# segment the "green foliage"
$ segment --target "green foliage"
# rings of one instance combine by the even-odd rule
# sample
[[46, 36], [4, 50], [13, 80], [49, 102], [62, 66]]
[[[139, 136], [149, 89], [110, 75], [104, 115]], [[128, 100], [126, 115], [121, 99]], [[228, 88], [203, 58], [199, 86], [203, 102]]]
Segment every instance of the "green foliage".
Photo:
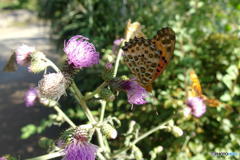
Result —
[[38, 1], [36, 0], [2, 0], [0, 3], [0, 9], [26, 9], [34, 11], [38, 10], [38, 5], [37, 7]]
[[[124, 36], [124, 28], [128, 19], [139, 22], [144, 25], [143, 30], [149, 38], [154, 35], [158, 29], [164, 26], [171, 26], [177, 35], [177, 41], [174, 56], [171, 62], [164, 73], [154, 82], [154, 89], [153, 94], [157, 99], [151, 99], [151, 103], [141, 106], [136, 106], [132, 112], [131, 105], [127, 103], [125, 93], [120, 93], [114, 102], [108, 103], [106, 114], [110, 114], [119, 118], [122, 122], [122, 126], [118, 130], [120, 134], [126, 131], [131, 120], [135, 120], [141, 127], [141, 133], [149, 130], [172, 115], [175, 116], [176, 125], [184, 130], [184, 136], [177, 138], [166, 132], [159, 132], [137, 144], [135, 150], [138, 157], [142, 156], [146, 159], [176, 159], [183, 160], [188, 159], [193, 160], [216, 159], [210, 152], [237, 152], [240, 144], [239, 127], [240, 119], [239, 115], [240, 109], [240, 80], [239, 76], [240, 64], [240, 43], [239, 39], [240, 13], [240, 4], [238, 0], [226, 1], [216, 1], [192, 0], [188, 1], [180, 0], [179, 1], [169, 0], [162, 1], [158, 0], [143, 0], [139, 1], [131, 0], [126, 1], [96, 0], [90, 0], [86, 1], [80, 0], [52, 0], [50, 1], [44, 0], [40, 2], [41, 9], [39, 15], [52, 21], [52, 37], [56, 39], [59, 45], [63, 45], [63, 40], [77, 34], [87, 36], [96, 45], [102, 56], [102, 60], [98, 66], [81, 71], [77, 77], [77, 82], [82, 91], [90, 91], [97, 87], [101, 82], [101, 71], [107, 61], [116, 58], [116, 54], [111, 52], [113, 40]], [[201, 82], [204, 94], [209, 97], [219, 99], [227, 105], [214, 108], [208, 107], [207, 112], [204, 116], [198, 119], [194, 118], [187, 119], [181, 113], [182, 109], [186, 107], [185, 102], [186, 96], [185, 87], [186, 69], [193, 68], [197, 73]], [[31, 134], [37, 132], [35, 126], [31, 125], [24, 129], [25, 133], [22, 138], [26, 138]], [[118, 76], [130, 75], [130, 73], [125, 65], [121, 63], [119, 69]], [[71, 110], [72, 117], [84, 119], [82, 114], [77, 105], [76, 109]], [[114, 149], [122, 145], [120, 138], [110, 143]], [[98, 110], [99, 106], [92, 102], [91, 109]], [[163, 146], [163, 151], [158, 151], [159, 145]], [[237, 159], [233, 155], [231, 159]], [[156, 108], [158, 112], [156, 115]]]
[[22, 131], [21, 137], [22, 139], [26, 139], [35, 134], [39, 134], [43, 132], [47, 128], [53, 126], [51, 125], [56, 125], [60, 126], [62, 123], [62, 119], [58, 117], [58, 116], [54, 114], [50, 114], [48, 119], [43, 119], [38, 126], [33, 124], [29, 124], [21, 128], [21, 133]]

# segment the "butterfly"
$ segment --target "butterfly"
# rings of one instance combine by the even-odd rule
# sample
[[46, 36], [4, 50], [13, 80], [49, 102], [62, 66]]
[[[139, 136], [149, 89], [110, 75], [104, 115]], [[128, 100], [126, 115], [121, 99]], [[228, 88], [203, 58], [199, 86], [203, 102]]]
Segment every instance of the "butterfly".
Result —
[[152, 85], [153, 81], [159, 77], [166, 67], [167, 65], [170, 61], [174, 51], [176, 38], [175, 33], [171, 28], [168, 27], [160, 29], [155, 36], [151, 39], [146, 39], [142, 37], [136, 37], [132, 39], [125, 43], [126, 44], [122, 47], [123, 51], [123, 59], [124, 61], [127, 65], [132, 73], [136, 76], [137, 80], [138, 83], [148, 91], [152, 91]]
[[8, 61], [6, 65], [4, 66], [3, 71], [6, 72], [13, 72], [17, 70], [16, 56], [15, 52], [13, 52]]
[[202, 93], [202, 88], [198, 77], [196, 73], [193, 69], [190, 69], [188, 72], [188, 74], [190, 82], [188, 83], [189, 85], [187, 87], [187, 96], [190, 97], [198, 97], [202, 98], [207, 105], [211, 107], [216, 107], [220, 105], [221, 104], [222, 104], [221, 102], [215, 99], [211, 99], [206, 96]]

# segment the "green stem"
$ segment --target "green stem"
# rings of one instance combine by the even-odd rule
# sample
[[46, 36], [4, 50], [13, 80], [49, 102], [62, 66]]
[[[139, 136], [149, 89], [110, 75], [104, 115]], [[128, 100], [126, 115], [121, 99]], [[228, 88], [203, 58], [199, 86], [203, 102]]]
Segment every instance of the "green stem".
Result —
[[136, 144], [143, 139], [155, 132], [161, 129], [164, 129], [168, 127], [166, 126], [165, 125], [171, 120], [168, 120], [162, 123], [156, 127], [150, 130], [139, 137], [132, 142], [130, 146], [127, 146], [112, 154], [111, 158], [113, 158], [117, 156], [119, 154], [123, 152], [128, 150], [129, 149], [134, 145]]
[[105, 112], [106, 106], [106, 101], [105, 100], [101, 100], [101, 108], [100, 119], [100, 123], [103, 122]]
[[190, 136], [186, 136], [185, 142], [184, 143], [181, 149], [183, 151], [186, 147], [186, 146], [190, 139]]
[[90, 94], [85, 96], [85, 100], [88, 100], [92, 98], [97, 94], [100, 93], [101, 90], [107, 86], [107, 82], [103, 82], [99, 87]]
[[49, 59], [47, 58], [45, 59], [49, 65], [50, 66], [57, 72], [61, 72], [60, 69]]
[[159, 130], [167, 128], [165, 125], [164, 123], [164, 125], [160, 125], [155, 128], [154, 128], [142, 135], [132, 142], [133, 145], [134, 143], [134, 145], [143, 139], [155, 132]]
[[56, 158], [64, 155], [64, 153], [62, 152], [53, 152], [55, 153], [51, 153], [44, 155], [33, 158], [25, 159], [28, 160], [46, 160]]
[[82, 94], [79, 90], [74, 81], [73, 81], [71, 86], [70, 89], [72, 91], [74, 96], [78, 102], [81, 106], [84, 111], [84, 112], [91, 123], [96, 123], [96, 122], [92, 114], [87, 105], [85, 99], [84, 101], [84, 96]]
[[98, 158], [101, 160], [106, 160], [106, 159], [101, 153], [97, 153]]
[[123, 52], [122, 49], [119, 49], [119, 50], [116, 61], [114, 68], [113, 78], [114, 77], [116, 77], [119, 65], [120, 59], [122, 55]]
[[[69, 89], [73, 92], [73, 96], [74, 95], [76, 99], [82, 107], [82, 108], [84, 111], [84, 112], [91, 123], [95, 124], [97, 123], [88, 107], [85, 100], [83, 95], [82, 94], [79, 90], [75, 83], [74, 81]], [[101, 148], [104, 149], [104, 153], [105, 151], [105, 147], [103, 141], [103, 136], [100, 130], [100, 128], [98, 128], [96, 129], [97, 133], [98, 142]]]
[[76, 126], [69, 118], [59, 107], [60, 106], [55, 105], [55, 106], [52, 107], [58, 112], [58, 114], [62, 116], [63, 118], [71, 127], [76, 128]]
[[103, 136], [100, 130], [100, 128], [97, 128], [96, 130], [97, 132], [98, 142], [101, 148], [104, 149], [104, 153], [105, 151], [105, 146], [103, 142]]

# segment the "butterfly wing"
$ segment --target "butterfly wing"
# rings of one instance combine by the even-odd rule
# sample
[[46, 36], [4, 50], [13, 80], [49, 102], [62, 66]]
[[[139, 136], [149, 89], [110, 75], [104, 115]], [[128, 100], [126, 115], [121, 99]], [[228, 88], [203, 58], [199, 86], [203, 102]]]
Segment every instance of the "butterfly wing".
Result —
[[175, 33], [171, 28], [167, 27], [165, 28], [163, 28], [157, 32], [157, 35], [153, 37], [152, 42], [153, 43], [154, 43], [156, 48], [160, 53], [161, 51], [161, 57], [159, 60], [157, 68], [157, 72], [154, 74], [153, 79], [154, 80], [163, 72], [167, 65], [170, 61], [174, 51], [176, 38]]
[[125, 43], [125, 45], [123, 48], [124, 53], [123, 56], [124, 61], [127, 65], [133, 74], [137, 77], [137, 81], [148, 91], [152, 91], [152, 83], [153, 79], [152, 77], [157, 71], [157, 67], [159, 60], [161, 56], [159, 51], [156, 48], [152, 41], [147, 39], [142, 38], [137, 38], [135, 37], [134, 39], [130, 39], [130, 41]]
[[14, 52], [9, 59], [6, 65], [4, 66], [3, 71], [6, 72], [13, 72], [17, 70], [16, 56], [15, 52]]
[[191, 82], [191, 87], [194, 93], [192, 94], [195, 96], [201, 97], [203, 94], [202, 95], [202, 90], [200, 82], [198, 77], [194, 70], [191, 69], [189, 72], [189, 74]]
[[216, 107], [222, 104], [221, 102], [215, 99], [211, 99], [204, 95], [203, 96], [202, 89], [202, 88], [198, 77], [196, 73], [192, 68], [189, 72], [189, 76], [191, 81], [190, 89], [191, 87], [191, 93], [188, 95], [192, 96], [196, 96], [202, 98], [207, 105], [211, 107]]

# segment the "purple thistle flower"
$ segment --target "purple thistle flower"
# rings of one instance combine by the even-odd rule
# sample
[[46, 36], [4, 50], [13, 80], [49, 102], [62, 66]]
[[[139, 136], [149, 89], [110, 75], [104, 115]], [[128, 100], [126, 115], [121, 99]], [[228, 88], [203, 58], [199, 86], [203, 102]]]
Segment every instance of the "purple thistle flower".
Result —
[[148, 102], [144, 99], [147, 98], [148, 94], [148, 92], [133, 79], [129, 80], [125, 80], [120, 82], [120, 87], [127, 92], [128, 101], [129, 103], [138, 105], [147, 103]]
[[20, 65], [26, 66], [27, 65], [30, 63], [30, 57], [29, 55], [33, 53], [34, 51], [35, 53], [35, 48], [33, 47], [28, 46], [24, 44], [20, 46], [15, 50], [16, 56], [16, 62]]
[[106, 62], [105, 67], [107, 70], [111, 70], [113, 67], [112, 63], [107, 63]]
[[8, 160], [4, 157], [0, 157], [0, 160]]
[[30, 107], [34, 105], [38, 97], [38, 92], [36, 88], [30, 88], [25, 94], [25, 98], [24, 99], [26, 107]]
[[65, 155], [63, 159], [64, 160], [95, 160], [96, 158], [96, 154], [98, 147], [95, 145], [88, 142], [87, 139], [86, 131], [82, 128], [80, 128], [76, 130], [74, 136], [73, 134], [73, 138], [70, 143], [66, 145], [64, 149]]
[[202, 116], [206, 111], [206, 106], [202, 99], [198, 97], [189, 97], [187, 100], [186, 105], [187, 103], [187, 105], [191, 110], [191, 114], [198, 118]]
[[120, 39], [118, 39], [114, 40], [114, 45], [116, 46], [120, 46], [120, 45], [124, 39], [122, 38]]
[[76, 139], [74, 139], [70, 144], [65, 147], [64, 152], [65, 150], [65, 155], [63, 159], [64, 160], [95, 160], [96, 158], [97, 146], [93, 145], [94, 144], [89, 143], [86, 141], [79, 141]]
[[74, 36], [64, 44], [64, 51], [67, 55], [68, 59], [68, 64], [72, 66], [73, 66], [73, 68], [79, 69], [85, 67], [90, 67], [94, 65], [99, 63], [99, 54], [92, 43], [88, 42], [89, 39], [80, 35], [75, 35], [77, 36]]
[[116, 52], [119, 47], [124, 39], [120, 38], [122, 39], [118, 39], [114, 40], [112, 50], [112, 52]]

